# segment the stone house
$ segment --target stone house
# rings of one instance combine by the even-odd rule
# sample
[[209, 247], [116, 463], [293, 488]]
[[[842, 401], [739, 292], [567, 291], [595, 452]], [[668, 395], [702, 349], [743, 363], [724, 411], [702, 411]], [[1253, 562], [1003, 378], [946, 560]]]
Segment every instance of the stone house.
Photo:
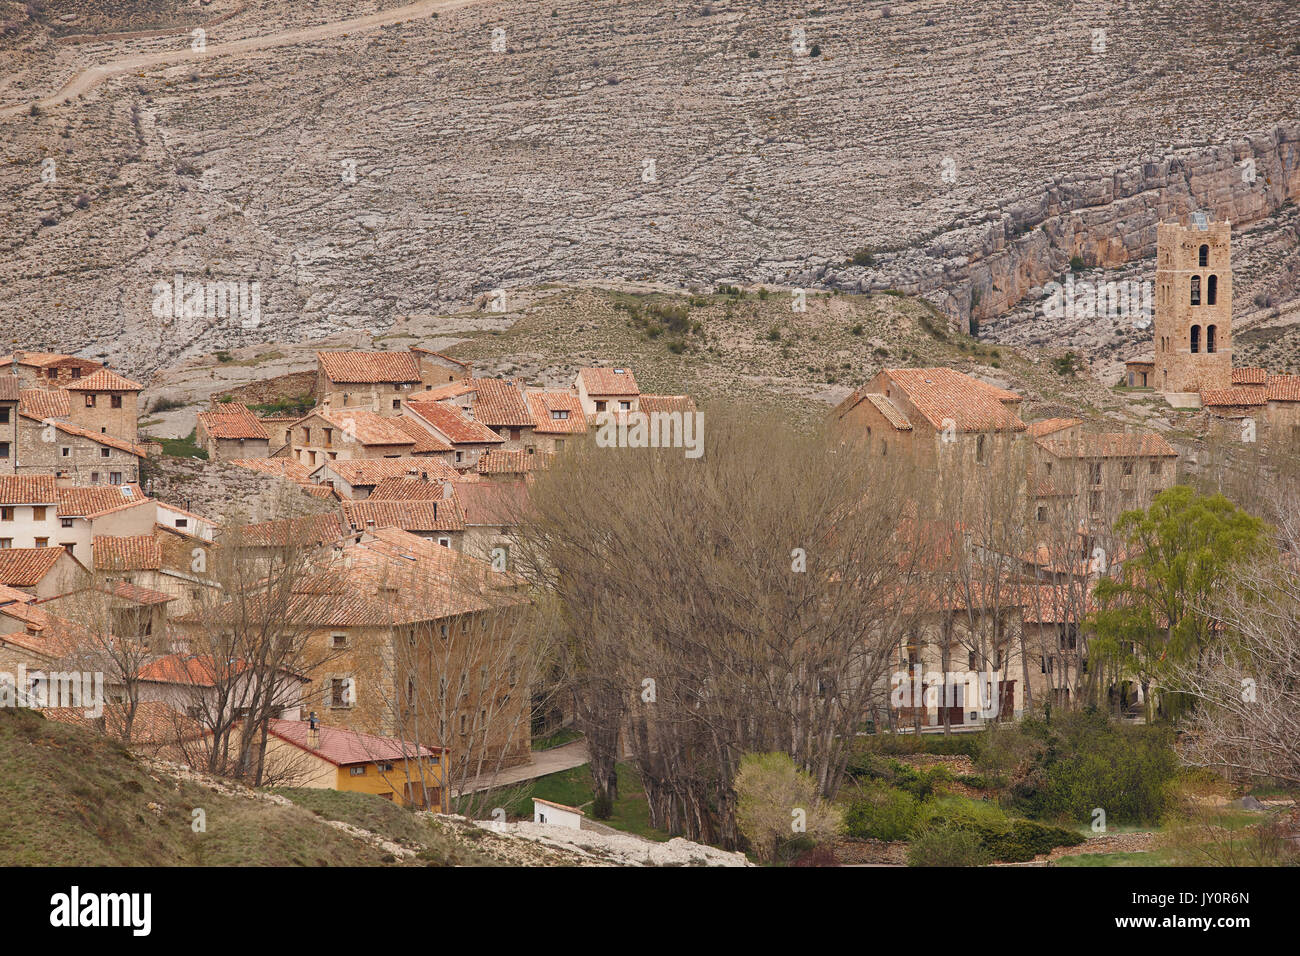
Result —
[[197, 414], [196, 441], [208, 454], [210, 460], [264, 458], [270, 454], [270, 436], [264, 425], [245, 405], [236, 403], [215, 403], [209, 411]]

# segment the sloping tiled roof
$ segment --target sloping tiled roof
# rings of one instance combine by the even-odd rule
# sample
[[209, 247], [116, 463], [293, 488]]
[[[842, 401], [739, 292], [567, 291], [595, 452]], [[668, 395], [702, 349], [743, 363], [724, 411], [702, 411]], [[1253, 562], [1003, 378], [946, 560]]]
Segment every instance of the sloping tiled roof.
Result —
[[697, 412], [697, 407], [693, 398], [688, 395], [654, 395], [640, 394], [638, 402], [639, 410], [646, 413], [659, 412], [679, 412], [684, 414]]
[[1082, 424], [1082, 420], [1077, 418], [1053, 418], [1031, 423], [1027, 427], [1027, 431], [1030, 436], [1036, 438], [1045, 437], [1051, 434]]
[[158, 570], [161, 566], [162, 560], [160, 543], [152, 535], [118, 536], [96, 535], [92, 541], [92, 555], [95, 569], [119, 571], [136, 570]]
[[392, 527], [413, 532], [464, 531], [464, 521], [455, 498], [432, 500], [380, 500], [346, 501], [342, 503], [344, 519], [353, 530]]
[[874, 393], [868, 393], [863, 397], [872, 404], [890, 423], [895, 429], [903, 431], [912, 429], [912, 425], [903, 412], [886, 396]]
[[64, 389], [27, 388], [20, 391], [20, 413], [43, 420], [50, 419], [67, 418], [71, 412], [71, 394]]
[[476, 388], [472, 406], [475, 420], [490, 427], [528, 427], [534, 424], [533, 415], [525, 398], [522, 385], [518, 380], [507, 381], [496, 379], [477, 379], [473, 381]]
[[0, 476], [0, 505], [13, 505], [26, 504], [45, 505], [54, 504], [59, 500], [54, 475], [31, 475], [29, 476]]
[[414, 444], [412, 450], [412, 454], [430, 454], [450, 452], [453, 448], [441, 440], [426, 427], [417, 422], [412, 418], [403, 416], [394, 420], [398, 426], [409, 435]]
[[123, 484], [123, 485], [64, 487], [57, 488], [58, 504], [58, 516], [63, 517], [94, 517], [130, 505], [138, 504], [152, 500], [147, 498], [137, 484]]
[[1267, 371], [1262, 368], [1254, 367], [1243, 367], [1231, 369], [1231, 385], [1265, 385], [1269, 377]]
[[247, 525], [234, 532], [240, 545], [252, 547], [283, 547], [289, 545], [302, 546], [332, 544], [347, 535], [340, 512], [332, 511], [326, 514], [308, 515], [291, 518], [270, 520]]
[[212, 410], [198, 414], [197, 419], [212, 438], [229, 440], [244, 439], [268, 440], [269, 436], [261, 422], [249, 409], [246, 405], [238, 403], [216, 403]]
[[20, 397], [21, 389], [19, 381], [16, 376], [11, 373], [5, 372], [0, 372], [0, 402], [12, 402], [19, 401]]
[[371, 501], [394, 500], [439, 500], [445, 496], [442, 482], [424, 480], [412, 477], [394, 477], [381, 480], [374, 488], [371, 494], [366, 500]]
[[1268, 401], [1300, 401], [1300, 375], [1271, 374], [1268, 379], [1267, 385]]
[[454, 444], [503, 443], [504, 439], [482, 424], [467, 417], [462, 410], [451, 404], [436, 401], [430, 402], [411, 399], [407, 403], [407, 409], [430, 424]]
[[239, 467], [272, 475], [296, 482], [305, 483], [309, 480], [309, 470], [306, 465], [294, 459], [286, 458], [254, 458], [250, 459], [231, 459], [229, 463]]
[[435, 479], [454, 479], [459, 474], [440, 459], [403, 457], [388, 459], [360, 459], [338, 460], [325, 463], [318, 471], [330, 469], [352, 487], [373, 486], [386, 479], [392, 478], [417, 477]]
[[315, 413], [342, 432], [337, 441], [341, 441], [349, 437], [362, 445], [406, 445], [414, 443], [414, 438], [392, 417], [383, 416], [369, 410], [359, 409], [340, 409], [336, 410], [322, 410]]
[[634, 396], [640, 393], [631, 369], [619, 368], [590, 367], [581, 369], [577, 374], [589, 396]]
[[959, 432], [995, 431], [1002, 432], [1020, 432], [1026, 430], [1026, 426], [1013, 409], [1007, 407], [1007, 402], [1017, 402], [1021, 399], [1017, 394], [977, 380], [948, 368], [919, 368], [887, 369], [884, 374], [904, 392], [911, 403], [936, 429], [943, 429], [945, 421], [951, 420]]
[[1202, 406], [1207, 407], [1246, 406], [1266, 405], [1268, 398], [1268, 391], [1266, 386], [1258, 385], [1245, 385], [1228, 388], [1216, 389], [1206, 389], [1201, 391]]
[[1111, 432], [1105, 433], [1083, 432], [1076, 438], [1048, 438], [1038, 439], [1036, 444], [1059, 458], [1124, 458], [1147, 457], [1177, 457], [1177, 453], [1163, 437], [1151, 432]]
[[478, 474], [524, 474], [529, 472], [543, 470], [549, 466], [553, 455], [538, 453], [529, 454], [526, 450], [510, 450], [492, 449], [484, 453], [478, 460], [477, 467]]
[[443, 353], [438, 352], [418, 346], [410, 346], [409, 351], [413, 353], [419, 353], [436, 357], [466, 369], [471, 368], [471, 364], [467, 362], [455, 359]]
[[108, 368], [100, 368], [88, 376], [74, 380], [64, 387], [71, 391], [102, 391], [106, 392], [119, 391], [142, 391], [145, 386], [126, 378]]
[[[576, 394], [571, 392], [544, 391], [529, 393], [527, 397], [533, 417], [533, 426], [536, 432], [542, 434], [569, 434], [586, 433], [587, 423], [580, 400]], [[567, 413], [567, 417], [555, 418], [554, 412]], [[643, 411], [647, 410], [644, 403], [646, 397], [642, 395], [641, 406]]]
[[268, 725], [269, 733], [336, 766], [345, 766], [377, 762], [387, 762], [433, 756], [447, 752], [445, 748], [431, 748], [398, 739], [367, 734], [321, 723], [313, 746], [307, 721], [271, 720]]
[[340, 384], [415, 383], [420, 380], [417, 359], [409, 352], [384, 352], [342, 351], [338, 352], [317, 352], [317, 358], [321, 369], [332, 382]]
[[0, 583], [16, 588], [36, 586], [50, 571], [66, 550], [61, 547], [48, 547], [46, 548], [24, 548], [0, 549]]

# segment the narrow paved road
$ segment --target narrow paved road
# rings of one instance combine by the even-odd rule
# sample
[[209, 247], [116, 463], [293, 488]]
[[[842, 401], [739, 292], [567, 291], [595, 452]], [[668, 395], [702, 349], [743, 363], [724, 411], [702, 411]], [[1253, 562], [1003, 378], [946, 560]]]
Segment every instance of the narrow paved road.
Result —
[[494, 775], [487, 775], [468, 782], [463, 789], [453, 792], [453, 796], [512, 785], [583, 765], [589, 762], [586, 739], [580, 739], [551, 749], [534, 753], [532, 762], [525, 765], [508, 768]]
[[[356, 18], [218, 44], [209, 44], [202, 53], [188, 47], [188, 38], [177, 36], [187, 44], [180, 49], [119, 59], [91, 67], [73, 76], [53, 95], [36, 101], [36, 105], [42, 108], [56, 106], [88, 91], [113, 76], [159, 66], [258, 52], [279, 47], [296, 45], [358, 32], [403, 21], [427, 17], [435, 13], [485, 3], [491, 0], [423, 0], [408, 5]], [[0, 108], [0, 116], [16, 115], [30, 110], [29, 104]]]

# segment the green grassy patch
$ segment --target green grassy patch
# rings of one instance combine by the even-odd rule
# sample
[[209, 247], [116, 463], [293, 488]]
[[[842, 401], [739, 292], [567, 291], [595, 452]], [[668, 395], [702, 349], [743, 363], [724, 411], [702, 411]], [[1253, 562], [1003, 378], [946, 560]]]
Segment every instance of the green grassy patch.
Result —
[[[541, 777], [522, 788], [511, 788], [505, 800], [500, 805], [511, 819], [531, 819], [533, 812], [532, 798], [536, 797], [580, 809], [589, 814], [594, 796], [588, 764]], [[669, 840], [671, 835], [650, 826], [648, 806], [638, 773], [632, 765], [620, 762], [617, 766], [619, 793], [610, 819], [597, 821], [612, 828], [661, 842]]]

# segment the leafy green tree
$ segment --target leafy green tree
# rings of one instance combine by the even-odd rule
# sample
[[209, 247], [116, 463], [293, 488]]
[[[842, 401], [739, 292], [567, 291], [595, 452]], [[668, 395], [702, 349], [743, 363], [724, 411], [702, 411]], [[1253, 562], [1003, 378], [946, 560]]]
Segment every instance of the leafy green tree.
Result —
[[1220, 629], [1213, 610], [1233, 567], [1271, 552], [1267, 524], [1240, 509], [1220, 494], [1205, 497], [1186, 486], [1175, 486], [1157, 494], [1148, 509], [1123, 512], [1115, 528], [1125, 548], [1117, 575], [1100, 579], [1094, 590], [1098, 608], [1091, 621], [1097, 636], [1090, 648], [1095, 661], [1109, 660], [1138, 678], [1150, 718], [1150, 686], [1175, 664], [1193, 663], [1198, 670]]

